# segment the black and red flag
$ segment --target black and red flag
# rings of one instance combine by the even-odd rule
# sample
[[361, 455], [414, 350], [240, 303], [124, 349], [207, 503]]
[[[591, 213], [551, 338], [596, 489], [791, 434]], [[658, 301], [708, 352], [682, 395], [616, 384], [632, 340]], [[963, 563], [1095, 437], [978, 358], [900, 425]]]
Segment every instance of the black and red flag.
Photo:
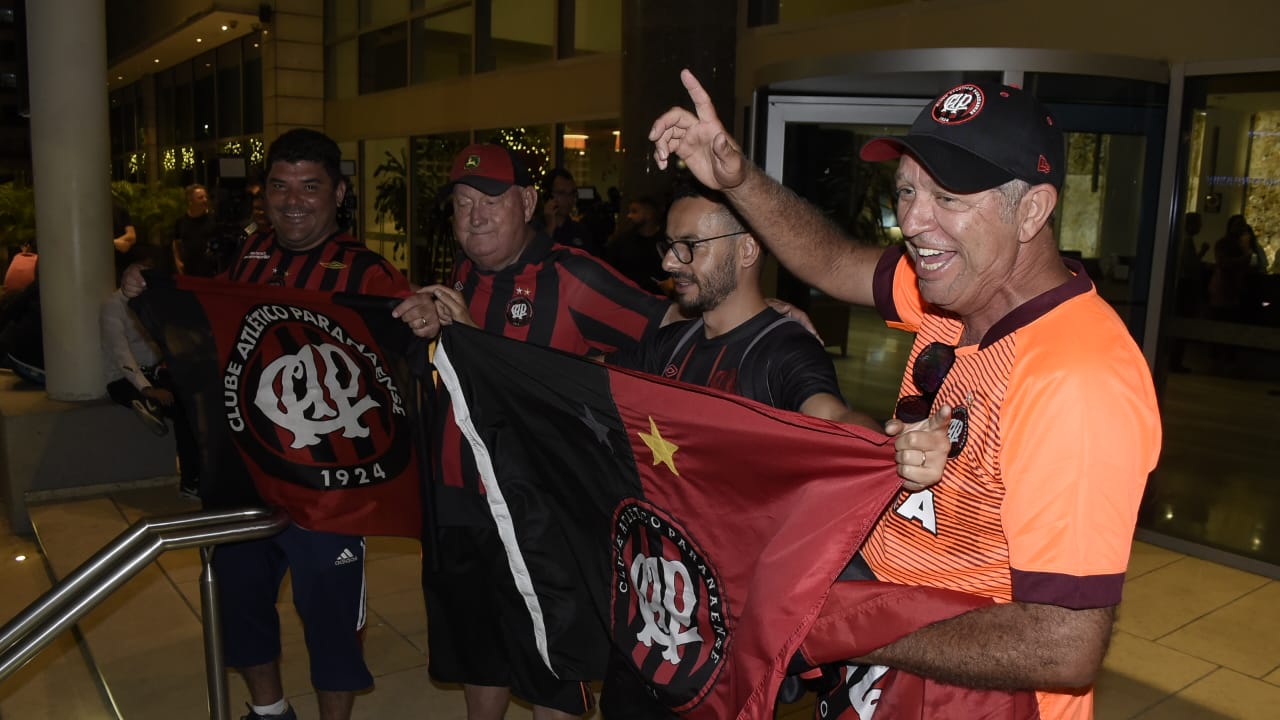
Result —
[[[691, 717], [769, 717], [787, 664], [815, 620], [833, 582], [899, 487], [891, 439], [876, 432], [779, 410], [735, 396], [602, 365], [463, 327], [449, 327], [435, 364], [451, 397], [458, 424], [471, 445], [515, 577], [533, 619], [537, 643], [549, 667], [564, 679], [592, 679], [605, 629], [665, 705]], [[592, 637], [573, 613], [594, 612], [596, 631]], [[566, 582], [565, 565], [579, 573]]]
[[395, 299], [218, 281], [182, 276], [174, 280], [148, 276], [149, 289], [130, 303], [144, 326], [161, 347], [201, 447], [201, 496], [208, 508], [261, 503], [286, 508], [295, 523], [308, 529], [356, 535], [421, 536], [420, 467], [424, 461], [416, 368], [425, 368], [425, 344], [389, 314]]
[[883, 667], [847, 666], [841, 661], [866, 654], [924, 626], [994, 602], [954, 591], [873, 582], [833, 582], [900, 487], [891, 438], [871, 430], [821, 420], [712, 390], [586, 361], [568, 354], [454, 325], [445, 331], [434, 361], [484, 482], [487, 500], [534, 628], [534, 640], [550, 670], [565, 680], [598, 680], [609, 641], [622, 651], [658, 701], [687, 718], [771, 720], [778, 688], [787, 671], [838, 663], [839, 685], [814, 708], [821, 718], [953, 719], [1037, 718], [1034, 692], [970, 691]]

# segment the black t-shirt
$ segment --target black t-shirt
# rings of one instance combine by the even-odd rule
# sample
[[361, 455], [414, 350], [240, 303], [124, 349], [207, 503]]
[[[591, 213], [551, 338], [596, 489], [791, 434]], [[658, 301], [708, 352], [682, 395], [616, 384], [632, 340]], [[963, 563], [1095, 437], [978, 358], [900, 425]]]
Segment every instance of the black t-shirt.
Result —
[[669, 276], [662, 266], [662, 258], [658, 255], [656, 243], [665, 235], [662, 229], [652, 235], [643, 235], [637, 230], [633, 229], [617, 236], [606, 246], [603, 256], [605, 260], [622, 274], [644, 289], [656, 293], [662, 292], [659, 284]]
[[660, 329], [651, 340], [635, 350], [615, 352], [606, 359], [613, 364], [680, 381], [726, 391], [782, 409], [797, 411], [804, 402], [815, 394], [826, 393], [841, 397], [833, 363], [817, 339], [796, 322], [784, 317], [771, 308], [767, 308], [730, 332], [707, 339], [701, 319], [674, 323]]
[[217, 228], [213, 214], [207, 213], [196, 218], [185, 214], [177, 221], [174, 231], [174, 241], [178, 246], [178, 254], [183, 264], [185, 274], [201, 277], [212, 277], [216, 272], [216, 262], [207, 250]]
[[603, 249], [592, 231], [585, 225], [572, 219], [568, 220], [555, 229], [551, 236], [553, 243], [581, 249], [595, 256], [600, 256]]

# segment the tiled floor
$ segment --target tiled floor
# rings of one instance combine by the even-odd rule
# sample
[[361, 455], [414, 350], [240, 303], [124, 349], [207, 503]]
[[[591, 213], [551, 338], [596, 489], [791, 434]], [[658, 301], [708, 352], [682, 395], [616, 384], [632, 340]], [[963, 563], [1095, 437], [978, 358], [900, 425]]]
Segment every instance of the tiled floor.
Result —
[[[1136, 541], [1118, 623], [1098, 691], [1099, 720], [1138, 718], [1157, 720], [1274, 719], [1280, 711], [1280, 582]], [[91, 654], [124, 718], [135, 720], [206, 717], [199, 620], [198, 559], [195, 549], [167, 552], [157, 564], [128, 584], [80, 624], [82, 645], [69, 635], [0, 687], [0, 717], [103, 719], [116, 717], [106, 710], [81, 653]], [[377, 537], [369, 541], [369, 625], [365, 647], [378, 687], [357, 700], [355, 718], [424, 717], [461, 720], [465, 715], [460, 691], [430, 683], [425, 672], [425, 615], [418, 585], [419, 559], [416, 543]], [[192, 509], [168, 486], [39, 507], [34, 515], [52, 567], [62, 575], [143, 514], [170, 514]], [[5, 533], [0, 560], [0, 587], [4, 587], [2, 610], [8, 618], [44, 590], [46, 579], [35, 544]], [[289, 610], [287, 592], [283, 602], [286, 687], [303, 718], [316, 716], [298, 623]], [[234, 675], [230, 681], [232, 710], [244, 707], [244, 687]], [[805, 702], [782, 709], [779, 716], [798, 720], [810, 714]], [[508, 717], [530, 718], [529, 710], [514, 706]], [[29, 559], [15, 563], [18, 553]]]

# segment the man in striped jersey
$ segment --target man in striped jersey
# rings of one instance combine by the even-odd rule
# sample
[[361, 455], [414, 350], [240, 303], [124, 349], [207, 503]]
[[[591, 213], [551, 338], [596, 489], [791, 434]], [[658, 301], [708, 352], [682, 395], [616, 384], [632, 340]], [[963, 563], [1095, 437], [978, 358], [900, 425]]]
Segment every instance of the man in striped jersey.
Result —
[[872, 666], [849, 673], [848, 701], [863, 719], [873, 714], [880, 691], [875, 685], [877, 667], [891, 666], [964, 687], [1037, 690], [1040, 718], [1092, 718], [1092, 685], [1108, 644], [1145, 480], [1159, 456], [1160, 422], [1148, 366], [1121, 320], [1097, 293], [1080, 265], [1060, 258], [1051, 222], [1065, 174], [1063, 137], [1047, 110], [1021, 89], [986, 83], [963, 83], [926, 106], [905, 137], [875, 139], [861, 150], [864, 161], [900, 159], [895, 178], [899, 222], [907, 242], [886, 250], [852, 242], [813, 208], [753, 166], [723, 128], [704, 89], [687, 70], [681, 74], [696, 111], [674, 108], [657, 120], [650, 133], [660, 168], [676, 153], [703, 183], [722, 190], [786, 267], [831, 296], [878, 307], [889, 326], [917, 332], [896, 415], [907, 421], [941, 402], [952, 406], [950, 461], [938, 486], [902, 494], [877, 525], [861, 553], [877, 579], [931, 585], [993, 597], [998, 603], [927, 627], [857, 660]]
[[[530, 224], [537, 205], [537, 192], [521, 158], [503, 146], [477, 143], [464, 149], [454, 160], [450, 182], [454, 235], [461, 249], [450, 284], [426, 287], [395, 311], [423, 337], [435, 337], [442, 322], [465, 322], [496, 334], [581, 355], [604, 353], [632, 347], [679, 313], [668, 301], [645, 292], [588, 252], [556, 244]], [[550, 673], [533, 646], [530, 618], [517, 592], [482, 491], [473, 457], [446, 407], [435, 432], [438, 445], [437, 481], [429, 494], [435, 513], [436, 537], [423, 539], [435, 549], [425, 553], [423, 580], [429, 622], [430, 674], [439, 681], [464, 684], [469, 719], [501, 719], [512, 693], [534, 705], [536, 719], [577, 717], [591, 709], [593, 698], [585, 683], [560, 680]]]
[[[291, 720], [297, 716], [284, 697], [280, 671], [280, 627], [275, 605], [285, 570], [290, 570], [295, 605], [302, 622], [310, 660], [310, 671], [322, 720], [349, 720], [356, 692], [372, 687], [373, 679], [363, 659], [362, 640], [365, 617], [364, 538], [312, 531], [293, 525], [272, 538], [220, 546], [214, 556], [222, 606], [224, 654], [227, 664], [240, 670], [251, 695], [250, 713], [243, 720]], [[255, 234], [241, 250], [239, 259], [218, 279], [318, 290], [397, 296], [409, 293], [408, 281], [391, 264], [340, 228], [336, 216], [348, 188], [340, 169], [341, 151], [333, 140], [315, 130], [295, 129], [282, 134], [268, 149], [265, 204], [273, 232]], [[207, 507], [232, 507], [262, 502], [243, 478], [202, 478], [201, 495]], [[146, 289], [139, 265], [126, 270], [121, 291], [132, 298]]]

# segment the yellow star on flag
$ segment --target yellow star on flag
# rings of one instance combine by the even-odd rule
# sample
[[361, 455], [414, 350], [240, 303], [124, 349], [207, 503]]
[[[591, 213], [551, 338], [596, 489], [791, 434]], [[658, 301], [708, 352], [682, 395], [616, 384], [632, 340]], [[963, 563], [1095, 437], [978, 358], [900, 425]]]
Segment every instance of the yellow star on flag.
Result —
[[654, 420], [649, 416], [651, 433], [638, 433], [640, 437], [653, 453], [653, 465], [665, 464], [674, 475], [680, 476], [674, 462], [674, 454], [678, 450], [678, 446], [662, 438]]

